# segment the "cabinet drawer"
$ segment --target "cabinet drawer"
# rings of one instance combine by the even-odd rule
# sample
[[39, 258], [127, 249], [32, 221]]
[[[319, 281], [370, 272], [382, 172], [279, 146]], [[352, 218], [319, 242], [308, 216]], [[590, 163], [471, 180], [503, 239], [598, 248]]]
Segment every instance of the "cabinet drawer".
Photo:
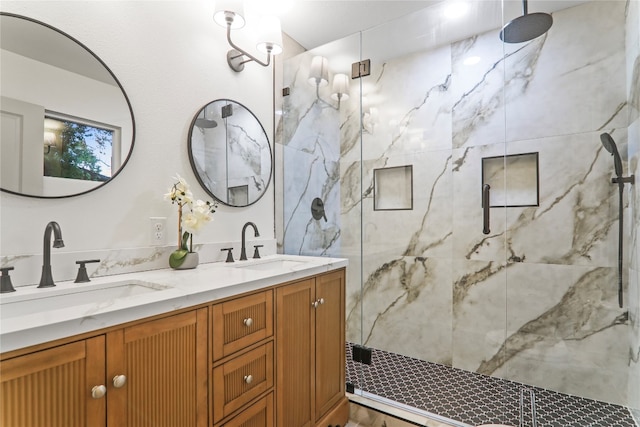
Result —
[[213, 369], [213, 420], [215, 424], [238, 409], [243, 405], [267, 391], [273, 386], [274, 379], [273, 354], [273, 342], [269, 341], [265, 344], [226, 362]]
[[257, 426], [264, 427], [274, 427], [273, 393], [271, 393], [266, 396], [244, 410], [238, 415], [227, 422], [219, 425], [218, 427], [253, 427]]
[[222, 303], [213, 306], [213, 360], [216, 361], [272, 335], [273, 331], [273, 292], [269, 290], [264, 292], [250, 295]]

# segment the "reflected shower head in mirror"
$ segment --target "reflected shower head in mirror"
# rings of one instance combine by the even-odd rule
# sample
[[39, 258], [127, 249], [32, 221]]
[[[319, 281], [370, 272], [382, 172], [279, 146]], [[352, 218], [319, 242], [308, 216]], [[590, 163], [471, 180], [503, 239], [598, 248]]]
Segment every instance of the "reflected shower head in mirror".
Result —
[[213, 118], [213, 113], [214, 115], [213, 109], [208, 110], [206, 105], [203, 110], [201, 115], [195, 120], [195, 126], [199, 128], [202, 132], [205, 129], [211, 129], [217, 127], [217, 122]]
[[607, 133], [602, 133], [600, 137], [602, 144], [607, 151], [614, 157], [614, 162], [615, 172], [617, 177], [622, 177], [622, 161], [615, 142], [611, 136]]
[[507, 43], [520, 43], [532, 40], [544, 34], [549, 30], [553, 23], [553, 19], [551, 15], [546, 13], [528, 13], [527, 0], [523, 0], [523, 15], [514, 19], [506, 24], [502, 29], [500, 33], [500, 39]]

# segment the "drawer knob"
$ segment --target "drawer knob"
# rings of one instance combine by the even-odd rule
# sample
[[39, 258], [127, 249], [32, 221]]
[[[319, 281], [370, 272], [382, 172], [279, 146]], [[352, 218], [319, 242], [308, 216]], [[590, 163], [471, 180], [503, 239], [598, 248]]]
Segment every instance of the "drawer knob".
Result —
[[126, 383], [127, 379], [125, 375], [115, 375], [117, 376], [113, 377], [113, 385], [115, 388], [119, 388], [123, 387]]
[[94, 386], [91, 391], [91, 394], [92, 398], [97, 399], [101, 398], [105, 396], [107, 390], [105, 386], [103, 385], [97, 385], [99, 386]]
[[246, 384], [251, 384], [253, 382], [253, 378], [252, 375], [245, 375], [247, 376], [243, 376], [245, 377], [243, 378]]
[[251, 318], [245, 318], [243, 322], [245, 326], [250, 327], [253, 323], [253, 319]]
[[324, 298], [320, 298], [318, 301], [320, 306], [321, 305], [325, 303], [325, 302]]

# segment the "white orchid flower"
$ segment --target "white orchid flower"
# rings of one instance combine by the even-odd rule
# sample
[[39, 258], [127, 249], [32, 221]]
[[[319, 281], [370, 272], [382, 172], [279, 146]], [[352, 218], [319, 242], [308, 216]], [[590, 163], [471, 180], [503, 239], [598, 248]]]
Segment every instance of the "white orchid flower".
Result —
[[182, 222], [183, 228], [190, 233], [197, 233], [201, 228], [204, 225], [212, 220], [211, 211], [211, 205], [201, 200], [198, 200], [191, 204], [191, 212], [184, 214]]
[[170, 201], [174, 203], [176, 202], [181, 205], [187, 204], [193, 202], [193, 195], [187, 182], [178, 174], [173, 178], [176, 182], [169, 190], [169, 192], [164, 195], [165, 200]]

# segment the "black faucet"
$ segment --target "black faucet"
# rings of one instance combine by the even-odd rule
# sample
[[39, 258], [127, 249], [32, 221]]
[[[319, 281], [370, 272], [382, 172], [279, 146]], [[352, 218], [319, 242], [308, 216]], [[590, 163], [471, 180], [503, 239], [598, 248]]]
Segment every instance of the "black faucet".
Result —
[[245, 236], [247, 227], [249, 226], [253, 227], [254, 231], [254, 237], [259, 237], [260, 235], [257, 226], [252, 222], [248, 222], [243, 226], [242, 231], [242, 237], [241, 235], [242, 243], [240, 260], [247, 260], [245, 242]]
[[60, 227], [58, 223], [54, 221], [50, 221], [47, 225], [44, 232], [43, 259], [42, 274], [38, 288], [55, 287], [51, 271], [51, 251], [50, 247], [51, 243], [51, 234], [53, 230], [54, 235], [53, 248], [59, 248], [64, 247], [64, 243], [62, 239], [62, 235]]

